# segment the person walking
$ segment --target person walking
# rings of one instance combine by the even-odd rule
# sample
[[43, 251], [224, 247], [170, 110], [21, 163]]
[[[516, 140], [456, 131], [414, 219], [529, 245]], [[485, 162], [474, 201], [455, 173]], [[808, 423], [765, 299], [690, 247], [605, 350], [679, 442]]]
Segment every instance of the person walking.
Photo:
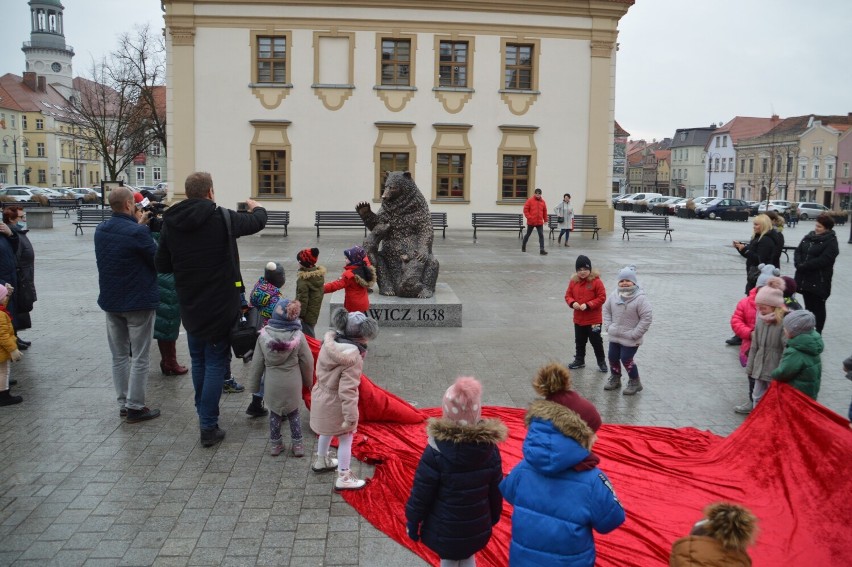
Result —
[[216, 205], [212, 176], [205, 172], [196, 172], [189, 175], [185, 182], [186, 199], [169, 208], [163, 215], [164, 226], [156, 259], [157, 271], [174, 274], [182, 321], [187, 332], [196, 409], [199, 419], [201, 445], [209, 448], [224, 439], [226, 432], [218, 427], [219, 405], [225, 377], [229, 372], [229, 333], [241, 313], [241, 294], [244, 289], [237, 265], [238, 252], [235, 238], [256, 233], [263, 229], [267, 220], [266, 210], [251, 199], [246, 199], [247, 213], [239, 213]]
[[149, 218], [136, 207], [131, 189], [119, 186], [109, 193], [109, 204], [113, 212], [112, 217], [97, 226], [94, 237], [95, 252], [99, 286], [98, 305], [106, 314], [107, 339], [112, 357], [112, 375], [121, 417], [126, 417], [126, 423], [135, 423], [160, 417], [160, 410], [147, 407], [145, 403], [146, 388], [150, 360], [149, 351], [152, 340], [157, 308], [160, 302], [154, 258], [158, 250], [147, 224]]
[[27, 235], [26, 214], [22, 206], [18, 205], [10, 205], [3, 210], [3, 220], [18, 237], [18, 246], [16, 252], [16, 267], [18, 284], [14, 292], [15, 299], [14, 303], [15, 311], [13, 319], [19, 349], [25, 350], [31, 345], [30, 341], [23, 340], [20, 336], [20, 331], [31, 328], [32, 324], [30, 315], [37, 299], [34, 276], [35, 264], [34, 248]]
[[597, 271], [593, 271], [590, 259], [586, 256], [580, 254], [575, 263], [576, 273], [570, 278], [569, 283], [565, 296], [565, 301], [573, 311], [573, 315], [575, 342], [575, 354], [574, 359], [568, 366], [571, 370], [585, 367], [586, 342], [590, 342], [595, 353], [598, 369], [604, 373], [608, 371], [604, 351], [601, 331], [602, 325], [602, 307], [606, 300], [606, 291]]
[[557, 216], [557, 225], [560, 231], [557, 243], [560, 244], [563, 234], [565, 239], [564, 246], [569, 247], [568, 241], [573, 225], [574, 210], [571, 204], [571, 195], [566, 192], [563, 196], [563, 201], [556, 205], [554, 212]]
[[831, 293], [831, 288], [834, 262], [839, 254], [839, 249], [837, 237], [833, 229], [834, 221], [830, 215], [821, 214], [816, 219], [813, 231], [809, 232], [802, 240], [794, 252], [795, 282], [805, 304], [805, 308], [814, 314], [816, 321], [816, 331], [821, 334], [826, 320], [826, 302]]
[[534, 196], [526, 200], [523, 211], [527, 224], [527, 230], [522, 243], [522, 251], [526, 253], [526, 246], [533, 229], [537, 229], [541, 255], [546, 255], [548, 254], [544, 247], [544, 240], [543, 227], [548, 221], [547, 205], [542, 197], [542, 189], [536, 188], [534, 192]]
[[637, 280], [636, 267], [631, 265], [620, 270], [617, 277], [618, 282], [616, 292], [608, 297], [603, 307], [603, 321], [609, 335], [609, 349], [608, 353], [611, 375], [604, 390], [617, 390], [621, 388], [622, 364], [630, 379], [622, 395], [634, 395], [643, 389], [634, 358], [652, 322], [652, 308]]

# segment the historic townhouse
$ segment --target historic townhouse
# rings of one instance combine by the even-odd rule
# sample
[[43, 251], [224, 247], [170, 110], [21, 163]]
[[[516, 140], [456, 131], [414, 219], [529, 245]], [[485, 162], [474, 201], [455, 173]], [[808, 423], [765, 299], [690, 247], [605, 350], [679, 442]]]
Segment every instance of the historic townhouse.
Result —
[[609, 204], [613, 167], [615, 54], [618, 22], [634, 0], [532, 0], [520, 3], [503, 0], [432, 1], [398, 0], [330, 1], [308, 0], [164, 0], [168, 57], [169, 173], [173, 188], [180, 198], [183, 178], [195, 169], [212, 172], [219, 202], [232, 207], [251, 195], [272, 210], [290, 210], [294, 226], [312, 226], [315, 210], [351, 209], [360, 199], [378, 201], [384, 170], [410, 170], [434, 210], [447, 212], [451, 226], [466, 226], [473, 211], [515, 212], [537, 186], [553, 204], [563, 192], [571, 192], [579, 212], [597, 214], [602, 225], [612, 227], [612, 210]]
[[682, 197], [691, 198], [704, 195], [704, 188], [703, 184], [705, 164], [705, 146], [716, 127], [705, 127], [677, 129], [670, 145], [671, 155], [671, 181], [673, 189], [671, 194]]
[[820, 120], [810, 120], [808, 128], [800, 135], [799, 175], [797, 197], [797, 201], [816, 202], [831, 207], [834, 201], [834, 192], [837, 167], [837, 155], [840, 135], [849, 129], [850, 125], [845, 123], [824, 123]]
[[834, 192], [835, 194], [832, 208], [836, 209], [847, 210], [852, 209], [852, 128], [848, 128], [840, 137], [838, 144], [837, 169], [837, 174]]
[[24, 138], [20, 128], [23, 110], [3, 87], [0, 82], [0, 185], [16, 183], [16, 174], [21, 180], [23, 171], [26, 167], [23, 150]]
[[737, 198], [747, 200], [757, 200], [752, 195], [751, 189], [745, 181], [737, 190], [736, 177], [736, 149], [740, 140], [757, 136], [766, 132], [779, 123], [780, 119], [776, 114], [770, 118], [748, 117], [737, 116], [713, 132], [707, 143], [705, 150], [707, 167], [705, 169], [705, 195], [712, 197]]

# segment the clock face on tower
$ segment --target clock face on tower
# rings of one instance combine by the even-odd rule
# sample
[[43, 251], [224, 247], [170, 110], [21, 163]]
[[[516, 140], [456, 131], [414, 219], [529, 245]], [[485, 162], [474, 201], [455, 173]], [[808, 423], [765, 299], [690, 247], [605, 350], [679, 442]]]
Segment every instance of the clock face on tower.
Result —
[[51, 66], [52, 71], [57, 73], [61, 71], [61, 64], [57, 62], [54, 62]]

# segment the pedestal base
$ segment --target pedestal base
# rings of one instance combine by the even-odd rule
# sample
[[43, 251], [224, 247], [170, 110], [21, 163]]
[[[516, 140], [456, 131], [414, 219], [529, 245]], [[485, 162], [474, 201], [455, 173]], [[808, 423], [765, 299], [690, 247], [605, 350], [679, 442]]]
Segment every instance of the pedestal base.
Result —
[[587, 200], [584, 205], [582, 214], [589, 215], [596, 215], [598, 220], [598, 225], [602, 231], [610, 232], [614, 230], [614, 212], [611, 205], [607, 201], [591, 200]]
[[[370, 308], [367, 314], [377, 320], [380, 328], [385, 327], [462, 327], [462, 303], [447, 283], [438, 283], [433, 297], [426, 299], [383, 296], [376, 291], [370, 295]], [[344, 290], [332, 294], [330, 301], [330, 315], [343, 306]]]
[[31, 229], [40, 229], [53, 228], [53, 209], [48, 207], [36, 207], [24, 209], [27, 215], [27, 226]]

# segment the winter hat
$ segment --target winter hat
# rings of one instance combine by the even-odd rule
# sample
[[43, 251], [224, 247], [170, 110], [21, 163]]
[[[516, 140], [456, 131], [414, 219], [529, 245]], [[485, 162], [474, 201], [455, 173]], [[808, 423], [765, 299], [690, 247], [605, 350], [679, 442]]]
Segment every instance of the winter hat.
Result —
[[319, 252], [319, 248], [306, 248], [297, 253], [297, 260], [302, 266], [306, 268], [310, 268], [315, 266], [318, 260]]
[[556, 394], [547, 398], [549, 400], [557, 403], [577, 413], [582, 420], [586, 423], [593, 432], [597, 432], [600, 428], [602, 424], [602, 419], [596, 407], [589, 401], [575, 391], [571, 390], [567, 390]]
[[472, 377], [460, 377], [445, 392], [442, 402], [443, 417], [455, 422], [460, 425], [475, 425], [481, 418], [481, 405], [482, 387], [479, 381]]
[[276, 287], [280, 288], [284, 286], [285, 280], [285, 276], [284, 269], [282, 264], [271, 261], [266, 264], [264, 276], [265, 279]]
[[781, 277], [785, 284], [784, 291], [784, 297], [790, 297], [794, 295], [797, 291], [797, 285], [795, 281], [792, 277], [786, 276]]
[[767, 279], [765, 286], [780, 290], [783, 293], [785, 289], [785, 283], [783, 279], [777, 276], [772, 276]]
[[301, 310], [301, 303], [297, 300], [292, 300], [284, 298], [280, 298], [273, 310], [271, 320], [274, 321], [294, 321], [299, 317]]
[[357, 245], [345, 250], [343, 255], [353, 264], [359, 264], [363, 262], [366, 255], [365, 250], [360, 246]]
[[764, 286], [759, 289], [755, 298], [755, 303], [766, 305], [773, 307], [784, 307], [785, 305], [782, 291], [778, 289], [768, 286]]
[[349, 338], [354, 339], [373, 340], [378, 334], [378, 325], [377, 321], [361, 312], [348, 312], [343, 307], [334, 312], [332, 320], [333, 326], [342, 334]]
[[630, 265], [623, 268], [618, 272], [617, 281], [628, 280], [635, 284], [638, 284], [636, 273], [636, 268], [634, 265]]
[[756, 287], [762, 287], [766, 285], [768, 279], [773, 276], [780, 276], [780, 271], [774, 266], [770, 264], [760, 264], [758, 268], [760, 272], [756, 282]]
[[757, 518], [746, 508], [735, 504], [724, 502], [710, 504], [704, 511], [706, 520], [700, 522], [703, 533], [719, 541], [725, 549], [745, 552], [748, 546], [753, 543], [757, 530]]
[[575, 270], [578, 271], [582, 268], [585, 268], [591, 270], [591, 262], [589, 258], [583, 255], [579, 255], [576, 260], [575, 266]]
[[807, 310], [793, 311], [786, 315], [783, 321], [783, 325], [790, 338], [797, 336], [804, 333], [808, 333], [815, 328], [816, 322], [814, 314]]

